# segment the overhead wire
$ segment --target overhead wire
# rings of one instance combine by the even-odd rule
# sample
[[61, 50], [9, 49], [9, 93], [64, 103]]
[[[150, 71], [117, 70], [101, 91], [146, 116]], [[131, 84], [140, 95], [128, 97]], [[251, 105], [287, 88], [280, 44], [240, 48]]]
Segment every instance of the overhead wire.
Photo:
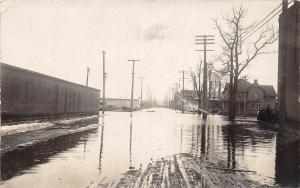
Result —
[[[264, 26], [271, 20], [281, 12], [281, 9], [279, 9], [282, 5], [282, 3], [281, 3], [266, 16], [254, 27], [245, 35], [244, 36], [241, 40], [242, 42], [246, 40], [259, 30], [261, 28]], [[293, 2], [295, 1], [293, 0], [292, 0], [288, 2], [288, 5], [292, 3]], [[275, 13], [275, 14], [272, 13], [276, 12]], [[270, 16], [272, 17], [269, 17]]]

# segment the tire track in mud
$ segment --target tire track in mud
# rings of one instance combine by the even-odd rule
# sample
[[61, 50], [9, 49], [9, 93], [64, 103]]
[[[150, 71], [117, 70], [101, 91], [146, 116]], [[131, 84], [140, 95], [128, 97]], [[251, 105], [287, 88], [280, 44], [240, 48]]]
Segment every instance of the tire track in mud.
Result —
[[134, 188], [178, 188], [182, 187], [186, 188], [205, 187], [240, 187], [244, 188], [249, 187], [269, 187], [267, 186], [248, 179], [245, 173], [254, 173], [249, 171], [243, 171], [224, 169], [225, 165], [224, 161], [211, 162], [203, 158], [195, 157], [190, 154], [178, 154], [150, 162], [145, 170], [141, 169], [132, 169], [123, 174], [122, 175], [119, 180], [110, 182], [104, 177], [96, 187], [100, 188], [107, 187]]

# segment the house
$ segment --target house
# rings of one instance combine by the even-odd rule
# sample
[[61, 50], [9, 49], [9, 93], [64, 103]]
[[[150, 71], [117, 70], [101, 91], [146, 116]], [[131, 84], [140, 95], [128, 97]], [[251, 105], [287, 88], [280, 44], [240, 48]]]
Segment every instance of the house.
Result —
[[[238, 82], [238, 88], [236, 96], [236, 115], [256, 115], [258, 110], [263, 109], [269, 108], [274, 110], [275, 108], [276, 110], [276, 93], [274, 88], [270, 85], [260, 85], [256, 79], [253, 84], [249, 83], [246, 79], [239, 79]], [[228, 113], [229, 105], [229, 84], [226, 84], [226, 85], [223, 92], [222, 93], [221, 106], [221, 110], [223, 114], [227, 114]]]

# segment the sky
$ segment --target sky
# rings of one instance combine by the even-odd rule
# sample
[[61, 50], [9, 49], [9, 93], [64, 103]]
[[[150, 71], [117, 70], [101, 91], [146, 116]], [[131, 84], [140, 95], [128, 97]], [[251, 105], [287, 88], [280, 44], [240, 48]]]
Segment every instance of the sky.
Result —
[[[143, 98], [147, 100], [147, 93], [148, 87], [157, 99], [162, 101], [176, 82], [181, 82], [179, 71], [184, 70], [189, 71], [195, 68], [200, 59], [204, 56], [196, 51], [200, 47], [195, 45], [195, 35], [212, 34], [216, 36], [216, 43], [210, 47], [216, 51], [208, 53], [208, 59], [213, 59], [219, 52], [222, 42], [213, 24], [212, 19], [229, 14], [232, 8], [242, 5], [248, 10], [245, 25], [260, 20], [276, 7], [282, 1], [278, 0], [234, 0], [184, 0], [180, 1], [158, 0], [115, 0], [111, 1], [97, 0], [2, 0], [1, 9], [1, 37], [0, 41], [1, 61], [8, 64], [27, 69], [84, 85], [86, 81], [86, 68], [90, 67], [89, 86], [102, 90], [102, 51], [106, 51], [106, 71], [108, 75], [106, 86], [106, 97], [113, 98], [130, 98], [132, 63], [127, 59], [139, 59], [135, 66], [135, 75], [134, 98], [139, 98], [141, 86], [139, 77], [143, 75]], [[263, 55], [254, 60], [244, 73], [251, 83], [256, 78], [260, 84], [272, 85], [277, 89], [277, 53], [267, 54]], [[191, 80], [187, 79], [185, 85], [186, 89], [192, 89]], [[278, 16], [269, 22], [278, 28]], [[270, 49], [277, 50], [279, 45], [275, 42]]]

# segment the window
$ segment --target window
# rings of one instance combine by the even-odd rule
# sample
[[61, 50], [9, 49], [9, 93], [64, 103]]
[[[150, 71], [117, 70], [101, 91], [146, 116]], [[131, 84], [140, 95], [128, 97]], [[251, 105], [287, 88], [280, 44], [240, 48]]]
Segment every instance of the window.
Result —
[[254, 91], [253, 95], [255, 100], [260, 100], [261, 99], [260, 95], [260, 91], [257, 87]]
[[258, 98], [258, 94], [256, 90], [254, 93], [254, 99], [257, 99]]

